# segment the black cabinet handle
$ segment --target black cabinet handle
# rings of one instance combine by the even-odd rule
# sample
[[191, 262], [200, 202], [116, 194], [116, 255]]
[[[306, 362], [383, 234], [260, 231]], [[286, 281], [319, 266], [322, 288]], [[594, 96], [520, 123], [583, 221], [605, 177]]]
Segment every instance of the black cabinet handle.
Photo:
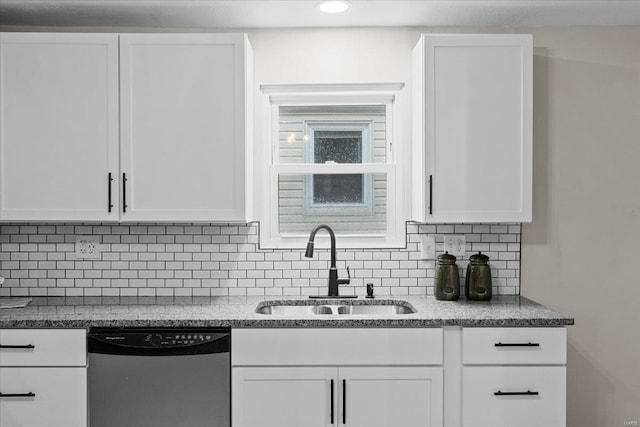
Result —
[[111, 213], [112, 211], [113, 206], [112, 201], [112, 183], [113, 179], [112, 177], [112, 173], [108, 173], [108, 212]]
[[126, 173], [124, 173], [122, 174], [123, 178], [122, 190], [123, 194], [123, 213], [126, 213], [127, 205], [126, 200], [126, 184], [127, 182]]
[[35, 397], [36, 395], [35, 393], [29, 392], [27, 393], [0, 393], [0, 397]]
[[530, 343], [532, 342], [524, 343], [505, 343], [499, 342], [495, 344], [495, 347], [538, 347], [541, 345], [538, 343]]
[[332, 378], [330, 381], [330, 424], [334, 425], [334, 381]]
[[499, 390], [497, 392], [493, 392], [495, 396], [516, 396], [520, 395], [529, 396], [538, 396], [540, 392], [535, 392], [528, 390], [525, 392], [503, 392]]
[[342, 392], [343, 402], [342, 414], [343, 416], [342, 423], [345, 424], [346, 424], [346, 380], [342, 379], [343, 385], [343, 394]]
[[13, 349], [33, 349], [36, 347], [35, 346], [31, 344], [23, 345], [4, 345], [0, 344], [0, 348]]
[[429, 175], [429, 214], [431, 215], [433, 212], [432, 206], [433, 204], [433, 199], [432, 195], [433, 191], [433, 179], [432, 175]]

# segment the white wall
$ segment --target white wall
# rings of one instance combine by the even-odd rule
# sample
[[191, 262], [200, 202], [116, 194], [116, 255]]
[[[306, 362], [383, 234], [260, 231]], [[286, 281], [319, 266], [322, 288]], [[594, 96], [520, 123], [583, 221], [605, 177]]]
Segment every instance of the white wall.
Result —
[[324, 83], [386, 82], [409, 82], [411, 74], [410, 49], [416, 44], [418, 31], [408, 29], [337, 29], [249, 30], [249, 38], [254, 48], [255, 62], [255, 80], [257, 84]]

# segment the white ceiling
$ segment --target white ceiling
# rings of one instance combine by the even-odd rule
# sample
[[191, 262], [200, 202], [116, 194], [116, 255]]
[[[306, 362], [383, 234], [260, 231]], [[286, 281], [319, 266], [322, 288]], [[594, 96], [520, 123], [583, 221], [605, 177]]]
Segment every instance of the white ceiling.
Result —
[[394, 26], [436, 26], [517, 27], [595, 25], [640, 25], [640, 0], [405, 0], [351, 0], [352, 6], [346, 13], [338, 15], [324, 14], [317, 9], [318, 0], [0, 0], [0, 25], [33, 26], [78, 26], [226, 28]]

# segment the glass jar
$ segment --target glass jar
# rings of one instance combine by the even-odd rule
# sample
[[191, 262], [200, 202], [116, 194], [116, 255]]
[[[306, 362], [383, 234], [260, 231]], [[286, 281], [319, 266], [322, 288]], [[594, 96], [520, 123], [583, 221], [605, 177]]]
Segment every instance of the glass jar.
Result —
[[492, 280], [490, 268], [488, 264], [489, 257], [479, 252], [470, 257], [470, 261], [466, 271], [465, 288], [465, 295], [468, 300], [485, 301], [492, 299]]
[[435, 292], [435, 296], [437, 300], [443, 300], [454, 301], [458, 299], [460, 295], [460, 286], [459, 271], [456, 262], [456, 257], [446, 252], [437, 257], [436, 273], [435, 282], [436, 287]]

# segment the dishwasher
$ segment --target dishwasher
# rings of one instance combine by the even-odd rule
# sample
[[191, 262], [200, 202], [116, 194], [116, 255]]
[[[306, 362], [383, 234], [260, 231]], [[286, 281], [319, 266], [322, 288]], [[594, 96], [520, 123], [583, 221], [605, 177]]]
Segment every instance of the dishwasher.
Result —
[[92, 328], [87, 337], [88, 359], [88, 390], [90, 427], [230, 427], [230, 328]]

